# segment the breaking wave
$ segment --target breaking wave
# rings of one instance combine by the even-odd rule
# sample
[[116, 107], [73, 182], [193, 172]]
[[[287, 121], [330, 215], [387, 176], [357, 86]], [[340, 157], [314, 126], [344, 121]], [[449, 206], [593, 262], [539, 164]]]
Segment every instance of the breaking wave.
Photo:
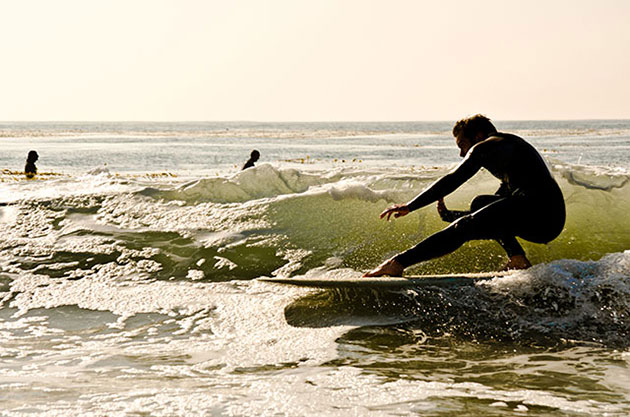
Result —
[[[87, 176], [50, 179], [46, 188], [33, 188], [0, 209], [0, 219], [6, 235], [0, 246], [3, 274], [3, 302], [27, 310], [36, 306], [25, 302], [36, 300], [31, 285], [49, 287], [58, 282], [81, 291], [93, 291], [97, 282], [157, 282], [206, 283], [250, 280], [262, 276], [294, 276], [325, 270], [347, 270], [360, 273], [444, 226], [431, 206], [403, 219], [388, 223], [378, 219], [379, 212], [390, 203], [406, 201], [448, 169], [384, 170], [353, 167], [326, 172], [281, 169], [265, 164], [230, 176], [200, 179], [184, 183], [167, 178], [148, 178], [112, 175], [104, 169]], [[418, 294], [424, 301], [410, 306], [410, 317], [431, 317], [435, 329], [477, 337], [518, 338], [551, 334], [556, 339], [596, 340], [606, 344], [625, 344], [629, 302], [628, 264], [630, 241], [630, 197], [627, 172], [557, 164], [553, 168], [565, 195], [568, 221], [561, 236], [548, 245], [523, 244], [536, 267], [501, 280], [476, 287], [473, 293], [462, 292], [454, 298], [447, 294]], [[494, 271], [505, 263], [504, 255], [494, 242], [471, 242], [452, 254], [411, 268], [409, 274]], [[447, 198], [447, 204], [454, 208], [464, 208], [475, 194], [493, 192], [498, 182], [485, 172]], [[76, 304], [76, 297], [65, 300], [49, 293], [56, 305]], [[101, 309], [117, 311], [104, 300]]]

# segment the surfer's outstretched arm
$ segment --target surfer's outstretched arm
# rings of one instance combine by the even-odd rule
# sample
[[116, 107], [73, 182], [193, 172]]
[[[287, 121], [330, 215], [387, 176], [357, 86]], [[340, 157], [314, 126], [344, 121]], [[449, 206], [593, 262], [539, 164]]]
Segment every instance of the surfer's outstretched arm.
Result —
[[406, 204], [410, 211], [417, 210], [443, 198], [453, 192], [474, 175], [481, 167], [476, 153], [474, 147], [467, 155], [463, 161], [451, 172], [441, 178], [426, 189], [411, 201]]
[[472, 151], [468, 155], [453, 171], [441, 178], [423, 191], [409, 203], [393, 205], [383, 211], [380, 215], [381, 219], [385, 217], [389, 221], [392, 215], [396, 218], [406, 215], [411, 212], [434, 202], [453, 192], [460, 186], [474, 175], [481, 167]]

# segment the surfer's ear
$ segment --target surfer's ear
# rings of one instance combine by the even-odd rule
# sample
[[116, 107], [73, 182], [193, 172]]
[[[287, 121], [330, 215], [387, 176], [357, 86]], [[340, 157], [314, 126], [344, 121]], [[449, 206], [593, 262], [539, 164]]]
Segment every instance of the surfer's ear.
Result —
[[477, 132], [473, 141], [474, 144], [478, 143], [488, 138], [489, 136], [489, 135], [481, 131], [480, 131], [478, 132]]

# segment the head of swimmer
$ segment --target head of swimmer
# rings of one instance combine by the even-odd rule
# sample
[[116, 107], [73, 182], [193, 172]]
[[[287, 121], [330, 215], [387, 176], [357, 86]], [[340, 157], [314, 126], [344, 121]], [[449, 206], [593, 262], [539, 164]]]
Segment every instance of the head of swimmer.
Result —
[[31, 150], [28, 154], [27, 159], [27, 163], [34, 163], [38, 160], [38, 156], [39, 157], [37, 152], [33, 150]]
[[491, 136], [492, 134], [497, 132], [495, 126], [491, 123], [490, 119], [483, 115], [479, 114], [457, 121], [453, 128], [453, 135], [460, 150], [460, 156], [465, 157], [471, 147]]
[[250, 160], [254, 162], [258, 161], [259, 157], [260, 159], [260, 155], [259, 151], [255, 150], [253, 150], [250, 155]]

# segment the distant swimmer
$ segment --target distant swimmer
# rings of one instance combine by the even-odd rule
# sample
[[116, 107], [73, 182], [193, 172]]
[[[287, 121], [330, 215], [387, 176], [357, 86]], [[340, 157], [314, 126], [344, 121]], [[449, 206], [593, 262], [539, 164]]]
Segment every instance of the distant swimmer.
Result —
[[34, 178], [37, 172], [37, 168], [35, 164], [35, 163], [38, 159], [38, 154], [35, 150], [31, 150], [28, 154], [24, 172], [27, 178], [30, 179]]
[[[370, 277], [389, 276], [401, 276], [404, 269], [412, 265], [451, 253], [467, 241], [487, 239], [496, 240], [506, 252], [509, 259], [504, 269], [526, 269], [531, 265], [516, 237], [537, 243], [548, 243], [559, 235], [565, 225], [565, 207], [563, 195], [542, 157], [534, 147], [516, 135], [498, 132], [489, 119], [481, 114], [457, 121], [453, 129], [453, 135], [464, 159], [454, 170], [431, 185], [408, 203], [393, 205], [382, 212], [379, 218], [397, 218], [437, 201], [438, 214], [445, 221], [450, 222], [449, 226], [423, 240], [414, 247], [391, 258], [363, 276]], [[453, 211], [446, 208], [443, 198], [454, 191], [484, 167], [502, 183], [495, 195], [481, 195], [474, 198], [468, 211]]]
[[259, 151], [255, 150], [253, 150], [250, 155], [250, 159], [245, 163], [242, 169], [243, 170], [255, 166], [254, 163], [257, 162], [260, 157], [260, 155]]

